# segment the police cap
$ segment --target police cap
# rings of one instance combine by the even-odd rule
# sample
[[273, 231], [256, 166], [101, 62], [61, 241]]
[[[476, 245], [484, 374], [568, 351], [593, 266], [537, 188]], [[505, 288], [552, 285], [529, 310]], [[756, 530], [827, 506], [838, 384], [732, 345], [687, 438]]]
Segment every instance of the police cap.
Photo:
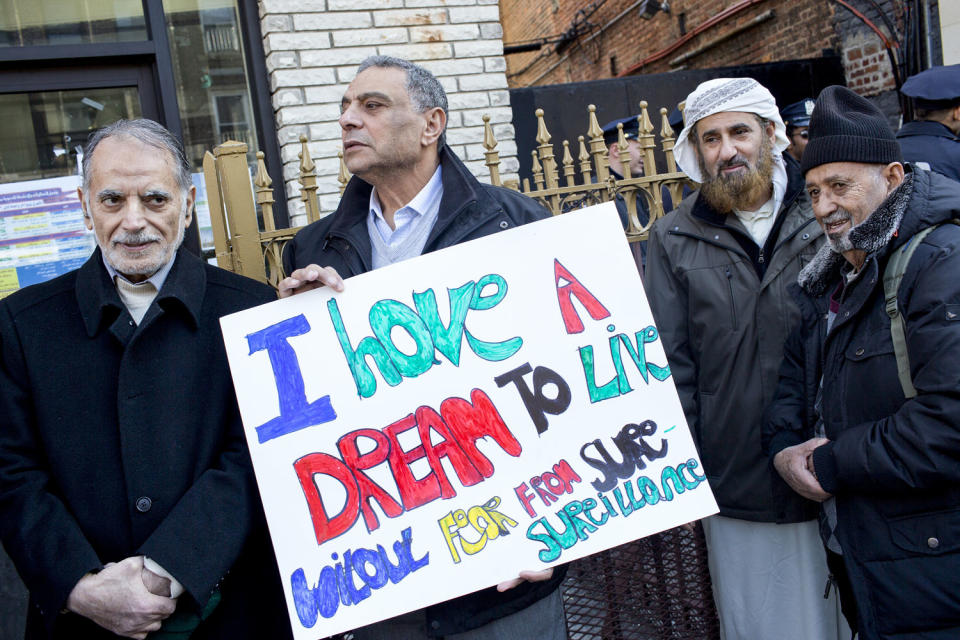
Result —
[[812, 98], [808, 98], [789, 105], [781, 109], [781, 116], [784, 122], [787, 127], [804, 127], [809, 126], [810, 118], [816, 103]]
[[618, 137], [617, 128], [618, 124], [623, 124], [623, 132], [626, 139], [637, 139], [639, 135], [639, 124], [637, 116], [632, 116], [611, 121], [602, 127], [604, 142], [608, 145], [618, 141]]
[[947, 108], [960, 101], [960, 64], [945, 66], [936, 66], [908, 78], [900, 89], [903, 94], [913, 98], [918, 107], [931, 109], [942, 108]]

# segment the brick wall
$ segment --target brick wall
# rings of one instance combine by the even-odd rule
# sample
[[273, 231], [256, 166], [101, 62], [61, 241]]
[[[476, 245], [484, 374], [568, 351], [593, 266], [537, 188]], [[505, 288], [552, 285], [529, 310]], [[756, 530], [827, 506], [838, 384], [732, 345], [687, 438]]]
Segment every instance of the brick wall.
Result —
[[856, 34], [845, 39], [843, 45], [843, 63], [848, 86], [859, 94], [866, 96], [873, 96], [895, 88], [895, 82], [889, 61], [889, 57], [878, 36], [871, 34]]
[[[868, 98], [887, 115], [891, 127], [895, 130], [899, 127], [900, 113], [899, 97], [888, 55], [881, 39], [870, 27], [848, 10], [840, 8], [836, 13], [834, 24], [839, 38], [847, 84], [852, 89]], [[901, 3], [890, 0], [878, 0], [878, 4], [891, 21], [895, 29], [902, 33], [904, 27]], [[851, 4], [871, 19], [878, 28], [889, 37], [890, 33], [875, 9], [863, 0], [855, 0]]]
[[301, 133], [309, 136], [309, 148], [317, 168], [321, 211], [331, 212], [339, 201], [337, 176], [339, 165], [337, 154], [340, 149], [339, 102], [359, 63], [369, 55], [390, 55], [417, 62], [435, 74], [448, 94], [450, 110], [446, 142], [477, 176], [487, 176], [482, 144], [484, 114], [490, 115], [502, 161], [500, 168], [503, 179], [515, 178], [518, 167], [502, 47], [502, 31], [497, 0], [260, 0], [261, 24], [292, 224], [305, 223], [297, 180]]
[[[657, 73], [686, 68], [705, 68], [819, 57], [825, 49], [839, 49], [839, 39], [833, 25], [835, 5], [824, 0], [758, 0], [752, 4], [727, 0], [671, 0], [669, 14], [658, 12], [650, 21], [639, 18], [636, 2], [629, 0], [608, 0], [585, 19], [590, 23], [572, 44], [561, 51], [551, 44], [538, 51], [507, 56], [508, 81], [512, 87], [590, 80], [614, 77], [675, 43], [686, 35], [698, 30], [681, 46], [638, 69], [634, 73]], [[585, 8], [583, 0], [546, 0], [536, 3], [525, 0], [501, 0], [505, 43], [510, 44], [558, 35], [567, 30], [577, 18], [577, 11]], [[747, 5], [743, 10], [711, 26], [705, 25], [723, 11], [739, 5]]]

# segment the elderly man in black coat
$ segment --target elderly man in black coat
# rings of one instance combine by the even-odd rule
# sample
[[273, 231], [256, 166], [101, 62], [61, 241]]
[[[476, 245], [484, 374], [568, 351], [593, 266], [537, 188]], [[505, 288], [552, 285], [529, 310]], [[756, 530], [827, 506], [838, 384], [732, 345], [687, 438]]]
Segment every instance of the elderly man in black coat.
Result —
[[150, 632], [196, 638], [283, 638], [291, 632], [245, 443], [218, 322], [220, 317], [276, 298], [269, 287], [210, 266], [180, 247], [195, 195], [181, 143], [154, 121], [119, 121], [93, 135], [84, 154], [84, 184], [79, 191], [87, 227], [95, 232], [98, 248], [82, 268], [45, 283], [23, 289], [0, 301], [0, 538], [30, 592], [27, 638], [144, 638]]
[[[920, 638], [945, 640], [960, 637], [960, 327], [960, 227], [950, 222], [960, 215], [960, 184], [933, 172], [902, 164], [896, 140], [882, 113], [868, 101], [843, 87], [828, 87], [818, 98], [802, 163], [815, 214], [830, 241], [799, 275], [802, 324], [788, 342], [778, 388], [765, 425], [765, 440], [776, 469], [799, 495], [822, 502], [821, 531], [845, 611], [862, 640]], [[905, 269], [889, 268], [912, 250]]]

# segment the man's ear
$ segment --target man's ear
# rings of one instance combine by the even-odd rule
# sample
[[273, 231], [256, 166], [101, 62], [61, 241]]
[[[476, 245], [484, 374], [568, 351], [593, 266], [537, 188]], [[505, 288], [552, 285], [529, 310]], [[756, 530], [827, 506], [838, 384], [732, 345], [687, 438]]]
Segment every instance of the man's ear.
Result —
[[771, 141], [771, 142], [775, 142], [776, 127], [774, 123], [768, 120], [766, 124], [766, 130], [765, 132], [767, 136]]
[[898, 187], [903, 182], [905, 175], [904, 166], [898, 162], [894, 162], [885, 166], [882, 170], [882, 175], [888, 187], [888, 194]]
[[93, 230], [93, 225], [92, 218], [90, 213], [87, 209], [87, 204], [84, 195], [82, 187], [77, 187], [77, 194], [80, 201], [81, 207], [83, 214], [84, 224], [88, 230]]
[[429, 146], [437, 141], [446, 128], [447, 116], [443, 109], [439, 107], [435, 107], [423, 113], [426, 122], [426, 126], [421, 139], [424, 146]]
[[193, 212], [196, 196], [196, 185], [191, 185], [186, 194], [186, 199], [185, 222], [184, 226], [189, 227], [192, 221]]

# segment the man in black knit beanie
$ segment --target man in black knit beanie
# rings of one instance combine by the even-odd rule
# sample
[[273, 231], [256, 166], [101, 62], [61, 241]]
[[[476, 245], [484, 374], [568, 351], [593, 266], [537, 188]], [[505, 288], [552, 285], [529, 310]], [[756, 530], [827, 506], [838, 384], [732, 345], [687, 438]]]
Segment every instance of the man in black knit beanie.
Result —
[[802, 323], [788, 341], [777, 393], [767, 412], [763, 438], [776, 469], [797, 494], [821, 502], [821, 531], [846, 615], [862, 640], [885, 638], [960, 638], [960, 331], [960, 227], [951, 223], [960, 213], [960, 183], [902, 162], [899, 147], [884, 115], [867, 99], [836, 85], [821, 92], [811, 118], [808, 145], [801, 159], [808, 193], [828, 242], [798, 277]]

